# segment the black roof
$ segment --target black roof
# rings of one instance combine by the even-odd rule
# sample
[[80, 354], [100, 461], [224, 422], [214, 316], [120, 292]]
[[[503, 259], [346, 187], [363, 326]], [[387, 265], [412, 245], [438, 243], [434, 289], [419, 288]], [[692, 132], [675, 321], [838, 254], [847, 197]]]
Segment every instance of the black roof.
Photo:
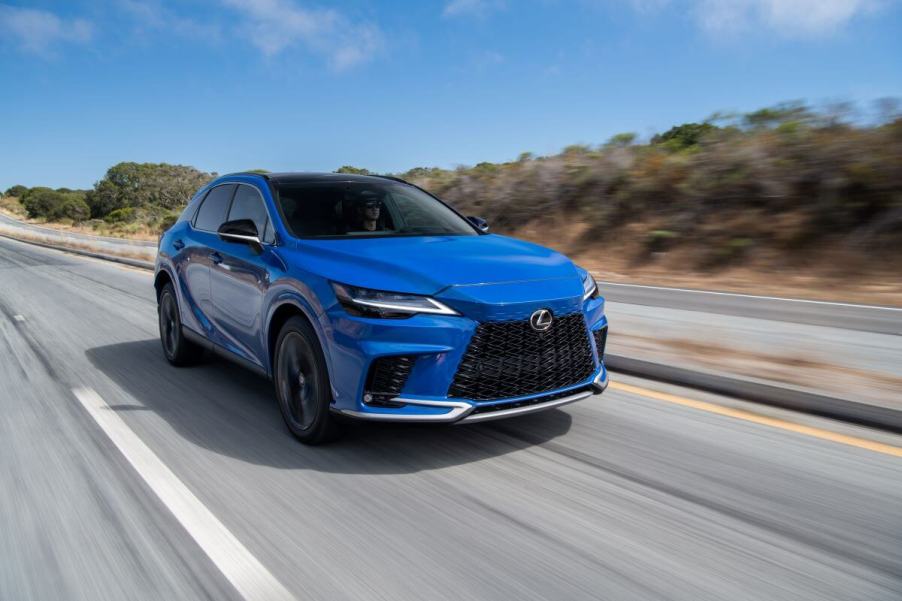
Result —
[[251, 175], [259, 175], [272, 182], [279, 184], [304, 183], [315, 182], [372, 182], [375, 180], [390, 180], [404, 183], [408, 183], [401, 179], [392, 176], [372, 175], [364, 175], [340, 173], [296, 172], [284, 172], [282, 173], [269, 173], [265, 174], [255, 173]]

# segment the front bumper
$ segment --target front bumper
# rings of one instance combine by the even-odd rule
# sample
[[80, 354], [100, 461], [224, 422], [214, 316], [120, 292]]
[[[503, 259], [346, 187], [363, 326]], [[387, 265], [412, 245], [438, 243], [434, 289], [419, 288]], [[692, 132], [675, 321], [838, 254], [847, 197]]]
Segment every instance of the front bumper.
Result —
[[[594, 367], [584, 379], [539, 392], [522, 392], [485, 400], [463, 394], [452, 395], [451, 387], [469, 345], [480, 322], [468, 316], [442, 316], [420, 315], [401, 320], [373, 319], [349, 316], [339, 306], [329, 312], [326, 330], [331, 337], [330, 370], [333, 392], [332, 412], [355, 419], [389, 422], [465, 423], [493, 420], [551, 409], [582, 400], [602, 392], [607, 386], [608, 376], [596, 344], [594, 332], [607, 327], [603, 299], [593, 299], [580, 304], [589, 336]], [[367, 392], [372, 390], [368, 377], [377, 359], [407, 356], [415, 359], [403, 385], [388, 395], [380, 395], [379, 402], [370, 402]], [[549, 301], [538, 301], [513, 313], [507, 305], [503, 317], [526, 318], [537, 308], [549, 305]]]
[[572, 394], [562, 393], [542, 395], [531, 401], [511, 401], [507, 403], [514, 406], [473, 414], [479, 405], [461, 401], [415, 399], [400, 397], [391, 400], [396, 403], [443, 410], [442, 412], [425, 414], [376, 413], [369, 411], [360, 411], [348, 409], [335, 409], [336, 413], [353, 418], [376, 421], [434, 423], [474, 423], [525, 415], [564, 406], [602, 393], [609, 385], [609, 377], [603, 365], [589, 386], [577, 386]]

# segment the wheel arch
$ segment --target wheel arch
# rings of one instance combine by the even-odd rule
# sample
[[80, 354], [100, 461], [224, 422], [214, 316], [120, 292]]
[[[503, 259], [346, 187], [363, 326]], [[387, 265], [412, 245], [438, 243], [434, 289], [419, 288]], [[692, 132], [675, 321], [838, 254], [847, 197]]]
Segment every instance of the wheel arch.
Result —
[[172, 285], [175, 290], [175, 285], [174, 280], [166, 268], [161, 268], [156, 275], [154, 281], [155, 294], [158, 302], [163, 289], [167, 283]]
[[304, 306], [303, 300], [292, 297], [283, 298], [273, 306], [270, 312], [270, 316], [267, 322], [266, 333], [267, 369], [270, 377], [273, 377], [275, 353], [275, 346], [281, 329], [289, 319], [296, 316], [301, 317], [310, 325], [317, 338], [326, 361], [326, 367], [330, 377], [330, 383], [332, 373], [331, 358], [328, 345], [324, 341], [324, 335], [317, 320], [313, 318], [309, 309]]

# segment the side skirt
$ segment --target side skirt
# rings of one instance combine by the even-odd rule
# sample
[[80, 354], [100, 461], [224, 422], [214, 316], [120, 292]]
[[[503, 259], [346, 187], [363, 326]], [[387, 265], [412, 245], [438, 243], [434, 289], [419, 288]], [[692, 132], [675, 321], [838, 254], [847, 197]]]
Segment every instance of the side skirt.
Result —
[[271, 379], [265, 369], [244, 358], [237, 355], [231, 351], [212, 342], [202, 335], [182, 325], [182, 332], [186, 339], [216, 354], [221, 357], [234, 363], [266, 379]]

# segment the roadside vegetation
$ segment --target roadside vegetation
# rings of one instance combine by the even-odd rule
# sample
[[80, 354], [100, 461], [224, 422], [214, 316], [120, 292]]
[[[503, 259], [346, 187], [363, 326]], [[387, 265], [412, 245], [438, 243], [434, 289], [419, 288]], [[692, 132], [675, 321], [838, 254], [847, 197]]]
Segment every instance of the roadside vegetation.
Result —
[[126, 237], [153, 238], [172, 224], [195, 191], [216, 176], [187, 166], [162, 164], [123, 162], [111, 167], [100, 181], [90, 190], [53, 189], [45, 187], [14, 186], [6, 191], [0, 207], [13, 214], [22, 215], [36, 221], [63, 225], [103, 235], [114, 235]]
[[659, 263], [667, 267], [708, 271], [743, 265], [784, 268], [817, 266], [838, 272], [887, 267], [902, 275], [902, 122], [891, 104], [887, 104], [884, 118], [874, 125], [855, 124], [844, 111], [818, 112], [799, 104], [787, 104], [738, 116], [717, 116], [706, 122], [679, 125], [640, 144], [633, 133], [618, 134], [601, 146], [570, 146], [556, 156], [540, 157], [524, 154], [516, 161], [499, 164], [489, 163], [453, 170], [419, 168], [400, 175], [453, 203], [462, 213], [486, 217], [496, 231], [513, 232], [578, 254], [587, 253], [601, 259], [600, 249], [615, 250], [633, 266]]
[[[880, 271], [902, 275], [902, 123], [896, 103], [885, 101], [877, 118], [864, 119], [845, 106], [820, 111], [798, 103], [788, 103], [742, 115], [716, 115], [704, 122], [681, 124], [643, 141], [635, 133], [620, 133], [601, 145], [573, 145], [554, 156], [521, 155], [517, 160], [448, 169], [419, 167], [398, 175], [453, 203], [462, 213], [487, 217], [494, 232], [510, 233], [547, 244], [611, 269], [694, 270], [703, 274], [733, 268], [818, 270], [843, 275]], [[184, 165], [119, 163], [89, 190], [10, 187], [0, 207], [35, 219], [83, 226], [103, 234], [153, 236], [167, 227], [197, 188], [215, 176]], [[365, 168], [345, 166], [339, 172], [368, 173]]]

